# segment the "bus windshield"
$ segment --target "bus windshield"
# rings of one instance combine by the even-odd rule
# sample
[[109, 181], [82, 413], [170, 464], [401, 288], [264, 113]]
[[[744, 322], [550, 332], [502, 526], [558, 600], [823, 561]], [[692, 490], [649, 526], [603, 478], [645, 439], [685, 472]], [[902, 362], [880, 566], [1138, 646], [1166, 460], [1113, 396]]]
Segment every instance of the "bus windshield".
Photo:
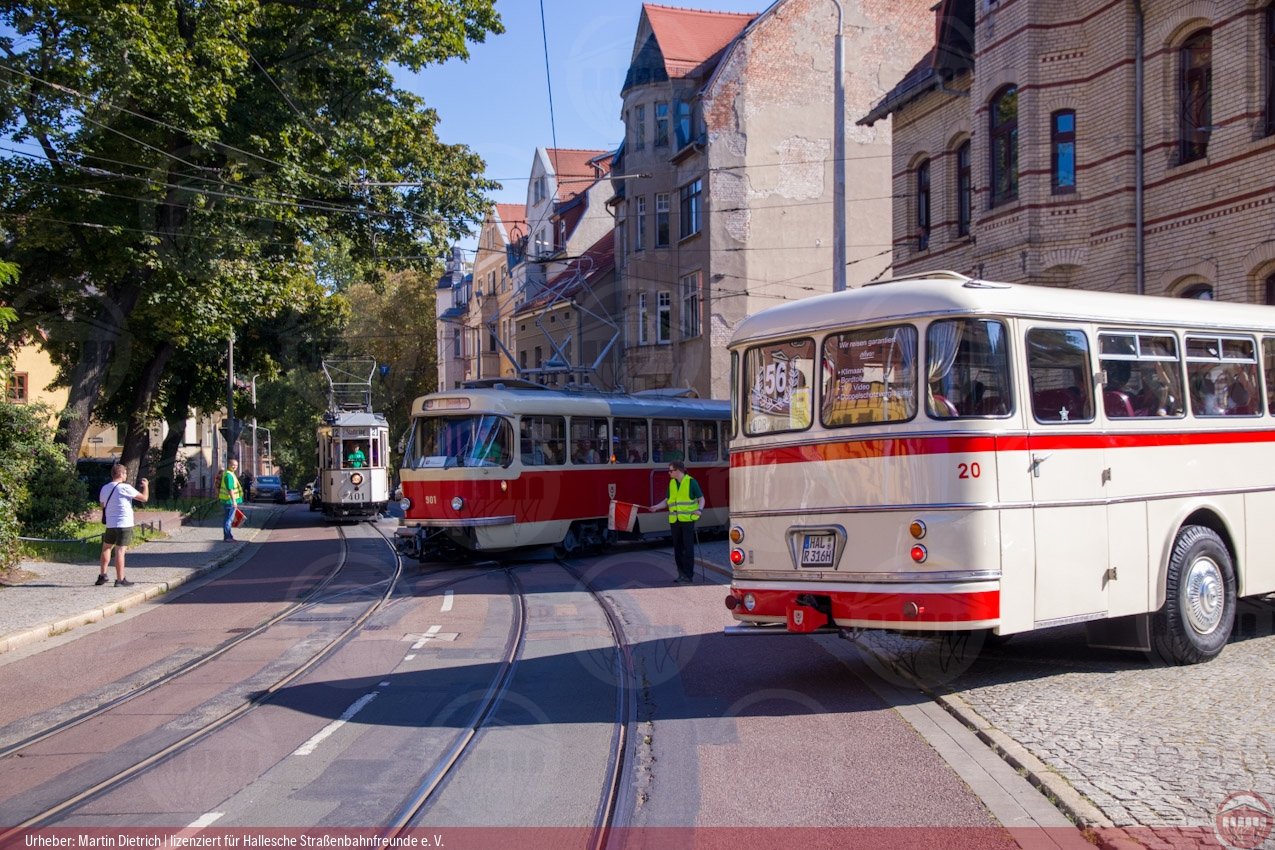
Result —
[[414, 469], [437, 467], [508, 467], [512, 462], [512, 430], [508, 421], [501, 417], [488, 414], [479, 415], [422, 417], [418, 421], [405, 465]]

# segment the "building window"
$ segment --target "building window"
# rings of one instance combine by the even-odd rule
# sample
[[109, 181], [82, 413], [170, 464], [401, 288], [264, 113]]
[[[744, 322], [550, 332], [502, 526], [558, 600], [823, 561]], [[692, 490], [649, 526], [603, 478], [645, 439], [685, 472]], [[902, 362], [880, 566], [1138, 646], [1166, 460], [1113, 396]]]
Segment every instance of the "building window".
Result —
[[635, 124], [634, 129], [634, 150], [644, 150], [646, 138], [645, 123], [645, 105], [635, 106], [634, 115]]
[[669, 343], [671, 339], [671, 293], [667, 291], [658, 292], [658, 310], [657, 343], [664, 344]]
[[698, 337], [701, 333], [701, 304], [700, 271], [681, 277], [682, 299], [682, 335], [684, 339]]
[[655, 105], [655, 130], [654, 147], [666, 147], [669, 143], [669, 105], [665, 102], [657, 102]]
[[462, 340], [460, 328], [453, 328], [453, 358], [462, 358]]
[[692, 120], [691, 103], [678, 99], [675, 103], [675, 128], [677, 148], [681, 149], [692, 141]]
[[11, 403], [21, 404], [25, 404], [29, 402], [28, 387], [28, 373], [12, 373], [8, 380], [6, 400]]
[[489, 329], [488, 336], [489, 334], [489, 353], [495, 353], [498, 351], [498, 342], [496, 333]]
[[1270, 306], [1275, 306], [1275, 273], [1272, 274], [1266, 278], [1264, 286], [1264, 304]]
[[1203, 300], [1210, 301], [1214, 300], [1214, 295], [1212, 286], [1205, 284], [1193, 284], [1181, 293], [1180, 297], [1186, 299]]
[[534, 364], [537, 369], [542, 367], [543, 360], [542, 347], [537, 345], [534, 349]]
[[1052, 179], [1052, 190], [1055, 195], [1074, 192], [1076, 188], [1075, 133], [1075, 112], [1070, 110], [1054, 112], [1051, 117]]
[[680, 189], [680, 238], [684, 239], [699, 232], [701, 228], [701, 213], [702, 181], [698, 179]]
[[646, 203], [645, 196], [638, 196], [635, 201], [636, 211], [634, 246], [635, 251], [644, 251], [646, 239]]
[[668, 247], [670, 236], [670, 222], [669, 218], [670, 208], [670, 193], [660, 193], [655, 195], [655, 213], [656, 221], [655, 248]]
[[929, 247], [931, 228], [930, 160], [925, 160], [917, 166], [916, 175], [917, 205], [917, 250], [925, 250]]
[[1212, 131], [1212, 83], [1211, 30], [1205, 28], [1187, 39], [1179, 50], [1180, 74], [1180, 163], [1189, 162], [1206, 156], [1209, 136]]
[[638, 345], [649, 345], [648, 316], [647, 293], [638, 293], [638, 315], [639, 319], [638, 334]]
[[957, 149], [957, 236], [969, 236], [971, 227], [973, 202], [973, 194], [971, 160], [971, 143], [967, 140]]
[[547, 177], [541, 174], [536, 180], [534, 184], [533, 197], [533, 203], [538, 204], [547, 198]]
[[527, 367], [527, 351], [524, 349], [519, 351], [519, 364], [521, 369], [525, 370]]
[[1265, 17], [1266, 89], [1266, 134], [1275, 134], [1275, 3], [1271, 3], [1267, 8]]
[[991, 102], [990, 127], [991, 142], [990, 146], [991, 206], [1018, 198], [1017, 126], [1018, 122], [1017, 89], [1012, 86], [1001, 91]]

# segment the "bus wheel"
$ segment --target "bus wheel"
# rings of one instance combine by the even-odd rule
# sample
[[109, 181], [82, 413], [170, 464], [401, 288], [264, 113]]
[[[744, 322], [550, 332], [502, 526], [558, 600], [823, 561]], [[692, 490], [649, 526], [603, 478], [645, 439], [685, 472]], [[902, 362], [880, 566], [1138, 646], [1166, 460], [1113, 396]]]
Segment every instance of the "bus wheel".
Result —
[[1237, 605], [1234, 568], [1228, 551], [1216, 532], [1203, 526], [1187, 526], [1181, 530], [1175, 542], [1166, 577], [1166, 602], [1152, 618], [1152, 652], [1164, 663], [1183, 665], [1202, 662], [1217, 656], [1229, 641]]

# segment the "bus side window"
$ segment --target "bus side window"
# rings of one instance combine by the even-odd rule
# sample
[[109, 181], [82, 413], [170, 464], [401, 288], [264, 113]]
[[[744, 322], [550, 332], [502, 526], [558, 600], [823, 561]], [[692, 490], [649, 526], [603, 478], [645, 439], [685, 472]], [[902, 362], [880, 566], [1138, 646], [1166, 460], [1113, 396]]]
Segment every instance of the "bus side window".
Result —
[[1033, 328], [1027, 332], [1027, 356], [1033, 415], [1038, 422], [1052, 423], [1093, 421], [1094, 415], [1092, 372], [1087, 335], [1078, 329]]

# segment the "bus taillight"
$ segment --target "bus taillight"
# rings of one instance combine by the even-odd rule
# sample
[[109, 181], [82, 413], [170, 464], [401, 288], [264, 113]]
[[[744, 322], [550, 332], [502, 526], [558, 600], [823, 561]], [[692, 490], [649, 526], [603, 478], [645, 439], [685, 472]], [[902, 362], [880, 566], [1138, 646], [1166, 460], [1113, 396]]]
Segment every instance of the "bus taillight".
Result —
[[925, 562], [928, 553], [925, 546], [919, 544], [912, 547], [910, 555], [914, 561], [919, 564]]

